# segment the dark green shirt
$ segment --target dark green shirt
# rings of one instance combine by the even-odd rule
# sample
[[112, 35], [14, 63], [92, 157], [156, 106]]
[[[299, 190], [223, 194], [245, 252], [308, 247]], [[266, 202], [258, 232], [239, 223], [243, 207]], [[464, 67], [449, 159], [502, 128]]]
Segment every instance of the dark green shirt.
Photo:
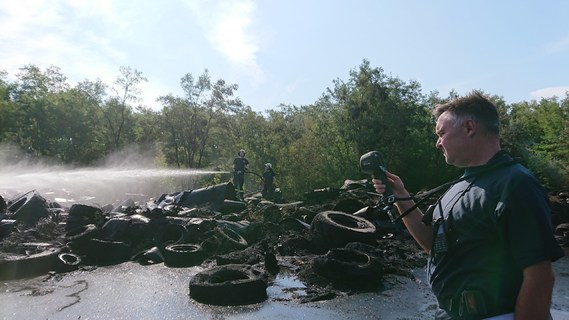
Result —
[[[517, 163], [490, 170], [486, 167], [513, 160], [507, 154], [500, 152], [484, 166], [467, 168], [464, 174], [471, 177], [452, 186], [443, 196], [435, 209], [433, 217], [434, 232], [437, 233], [434, 222], [442, 216], [449, 250], [445, 253], [435, 254], [433, 249], [430, 255], [428, 265], [428, 278], [433, 291], [440, 303], [452, 297], [458, 297], [465, 290], [480, 290], [489, 311], [487, 317], [514, 311], [516, 299], [523, 279], [522, 273], [524, 268], [546, 260], [554, 261], [565, 255], [553, 236], [549, 201], [545, 190], [529, 170]], [[458, 316], [449, 312], [449, 316]]]

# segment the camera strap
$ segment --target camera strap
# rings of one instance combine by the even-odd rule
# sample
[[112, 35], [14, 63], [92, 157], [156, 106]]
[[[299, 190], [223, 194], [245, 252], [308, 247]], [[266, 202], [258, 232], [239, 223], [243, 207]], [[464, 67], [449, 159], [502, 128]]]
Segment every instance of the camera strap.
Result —
[[444, 189], [449, 187], [459, 182], [472, 178], [476, 178], [493, 171], [502, 168], [518, 163], [515, 159], [511, 159], [511, 160], [493, 165], [489, 166], [469, 175], [464, 175], [454, 180], [445, 183], [428, 191], [424, 192], [419, 195], [412, 196], [407, 198], [395, 198], [395, 201], [402, 200], [415, 200], [415, 204], [394, 219], [393, 222], [400, 220], [414, 210], [432, 195], [437, 193]]

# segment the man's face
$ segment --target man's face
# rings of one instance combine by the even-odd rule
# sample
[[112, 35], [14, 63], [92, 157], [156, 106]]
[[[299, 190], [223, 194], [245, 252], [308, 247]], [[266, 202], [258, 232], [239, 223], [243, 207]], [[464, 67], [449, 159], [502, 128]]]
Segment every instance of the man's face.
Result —
[[468, 159], [468, 147], [469, 149], [467, 131], [464, 125], [455, 125], [454, 117], [446, 111], [437, 119], [435, 131], [438, 137], [436, 143], [436, 147], [442, 150], [447, 163], [459, 167], [463, 167], [467, 166], [470, 159]]

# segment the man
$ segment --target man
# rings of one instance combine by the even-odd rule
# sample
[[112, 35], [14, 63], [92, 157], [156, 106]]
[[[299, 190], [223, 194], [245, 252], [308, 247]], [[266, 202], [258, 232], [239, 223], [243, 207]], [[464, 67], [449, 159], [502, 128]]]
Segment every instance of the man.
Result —
[[245, 157], [245, 150], [241, 149], [238, 153], [238, 157], [235, 158], [233, 162], [233, 171], [234, 169], [233, 183], [237, 192], [239, 199], [243, 201], [244, 197], [244, 175], [248, 168], [249, 161]]
[[[436, 119], [437, 148], [442, 150], [447, 163], [465, 170], [466, 179], [451, 186], [437, 202], [433, 210], [424, 215], [418, 208], [403, 217], [403, 222], [416, 241], [429, 255], [427, 270], [429, 282], [439, 304], [435, 319], [529, 319], [533, 320], [548, 319], [554, 281], [552, 262], [565, 255], [553, 236], [547, 193], [528, 169], [517, 163], [501, 149], [499, 131], [499, 116], [495, 105], [479, 92], [474, 91], [467, 96], [436, 106], [433, 112]], [[395, 205], [401, 214], [415, 205], [399, 176], [388, 172], [386, 182], [373, 178], [375, 190], [380, 193], [385, 192], [385, 183], [389, 183], [397, 200]]]

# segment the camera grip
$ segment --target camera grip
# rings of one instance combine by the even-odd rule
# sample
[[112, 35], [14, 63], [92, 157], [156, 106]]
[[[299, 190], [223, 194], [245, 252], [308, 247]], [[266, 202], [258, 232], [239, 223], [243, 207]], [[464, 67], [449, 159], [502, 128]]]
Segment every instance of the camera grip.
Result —
[[391, 186], [389, 183], [385, 173], [385, 169], [382, 165], [379, 169], [374, 171], [373, 176], [377, 179], [381, 180], [382, 182], [386, 187], [385, 191], [383, 195], [386, 197], [391, 196], [393, 193]]

